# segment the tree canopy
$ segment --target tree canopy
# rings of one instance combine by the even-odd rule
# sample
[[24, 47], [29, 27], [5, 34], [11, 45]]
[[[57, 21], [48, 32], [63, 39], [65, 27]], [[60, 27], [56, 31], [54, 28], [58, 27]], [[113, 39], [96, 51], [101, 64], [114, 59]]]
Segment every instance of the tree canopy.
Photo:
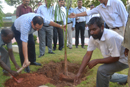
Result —
[[[91, 4], [95, 5], [96, 6], [100, 4], [101, 3], [97, 0], [83, 0], [83, 5], [84, 7], [89, 8]], [[14, 5], [16, 7], [22, 3], [22, 0], [4, 0], [6, 1], [8, 5]], [[37, 6], [36, 6], [38, 2], [39, 1], [44, 2], [44, 0], [30, 0], [30, 4], [29, 5], [33, 10], [36, 9]], [[72, 0], [73, 4], [72, 2], [72, 7], [75, 7], [73, 8], [77, 7], [77, 1], [79, 0]], [[46, 0], [49, 2], [53, 3], [59, 1], [57, 0]], [[125, 7], [127, 4], [127, 0], [120, 0], [124, 3]]]
[[4, 14], [2, 10], [3, 6], [2, 8], [1, 2], [0, 0], [0, 28], [2, 26], [3, 22], [3, 18]]

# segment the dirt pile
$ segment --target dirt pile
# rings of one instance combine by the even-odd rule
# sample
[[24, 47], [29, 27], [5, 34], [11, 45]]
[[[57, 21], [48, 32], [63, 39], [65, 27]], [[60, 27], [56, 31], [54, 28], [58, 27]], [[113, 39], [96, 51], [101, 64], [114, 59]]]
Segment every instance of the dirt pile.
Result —
[[[75, 76], [75, 75], [78, 71], [80, 65], [79, 64], [69, 63], [68, 61], [68, 76], [66, 76], [63, 74], [64, 68], [64, 63], [62, 62], [57, 63], [51, 62], [47, 64], [42, 67], [43, 68], [38, 69], [38, 71], [33, 73], [20, 74], [20, 75], [16, 77], [17, 79], [20, 78], [24, 78], [22, 82], [21, 83], [17, 83], [12, 79], [10, 79], [5, 82], [5, 86], [8, 87], [37, 87], [44, 84], [49, 83], [50, 83], [56, 86], [56, 87], [73, 86], [73, 80]], [[82, 80], [85, 80], [85, 77], [88, 75], [87, 70], [86, 68], [83, 73]]]

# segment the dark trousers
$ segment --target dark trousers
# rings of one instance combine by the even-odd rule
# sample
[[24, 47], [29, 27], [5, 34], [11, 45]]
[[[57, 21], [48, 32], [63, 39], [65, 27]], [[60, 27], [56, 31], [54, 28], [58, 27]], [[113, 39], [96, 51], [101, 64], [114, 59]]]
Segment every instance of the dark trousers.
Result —
[[84, 44], [84, 39], [85, 27], [85, 22], [81, 22], [77, 23], [76, 21], [75, 30], [75, 45], [78, 46], [79, 42], [79, 33], [80, 31], [81, 39], [81, 45], [83, 48]]
[[57, 34], [58, 32], [59, 42], [59, 50], [62, 50], [64, 44], [62, 43], [64, 42], [63, 39], [64, 41], [63, 36], [63, 29], [56, 27], [54, 27], [53, 32], [53, 41], [54, 45], [53, 49], [56, 49], [57, 41]]
[[[36, 60], [35, 48], [35, 44], [33, 36], [33, 34], [29, 34], [28, 41], [28, 57], [30, 62], [35, 62]], [[14, 34], [14, 36], [19, 48], [19, 53], [21, 62], [21, 66], [23, 64], [24, 60], [24, 58], [22, 46], [22, 42], [20, 38], [21, 34], [19, 31], [18, 32], [14, 26], [14, 23], [12, 26], [12, 30]]]

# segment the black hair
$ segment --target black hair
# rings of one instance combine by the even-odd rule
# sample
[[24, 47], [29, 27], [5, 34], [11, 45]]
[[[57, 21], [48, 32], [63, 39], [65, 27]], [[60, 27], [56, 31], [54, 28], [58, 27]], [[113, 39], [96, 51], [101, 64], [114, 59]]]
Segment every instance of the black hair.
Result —
[[103, 19], [100, 17], [92, 17], [88, 23], [86, 24], [89, 26], [95, 24], [100, 28], [103, 27], [101, 26], [105, 24], [104, 23]]
[[14, 37], [13, 31], [10, 29], [5, 28], [1, 30], [1, 34], [5, 37], [12, 33]]
[[38, 4], [42, 2], [40, 1], [38, 1], [37, 5], [40, 5]]
[[44, 23], [42, 22], [44, 22], [42, 17], [40, 16], [35, 16], [32, 21], [33, 21], [33, 23], [34, 25], [39, 24], [40, 25]]
[[59, 0], [59, 2], [61, 1], [65, 1], [63, 0]]
[[76, 2], [81, 1], [83, 0], [79, 0]]
[[93, 4], [91, 4], [90, 7], [92, 6], [96, 6]]

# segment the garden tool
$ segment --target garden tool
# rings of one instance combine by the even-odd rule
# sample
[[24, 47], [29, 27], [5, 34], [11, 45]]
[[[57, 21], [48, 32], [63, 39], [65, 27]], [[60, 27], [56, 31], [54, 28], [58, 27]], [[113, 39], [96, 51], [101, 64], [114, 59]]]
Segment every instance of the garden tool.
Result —
[[[23, 78], [16, 79], [13, 75], [10, 76], [14, 78], [13, 79], [18, 83], [21, 83], [23, 79]], [[25, 67], [22, 66], [17, 72], [18, 73], [20, 73]], [[26, 67], [30, 65], [30, 61], [27, 66], [26, 64]]]
[[18, 83], [21, 83], [23, 79], [23, 78], [16, 79], [13, 75], [10, 76], [14, 78], [13, 79]]

